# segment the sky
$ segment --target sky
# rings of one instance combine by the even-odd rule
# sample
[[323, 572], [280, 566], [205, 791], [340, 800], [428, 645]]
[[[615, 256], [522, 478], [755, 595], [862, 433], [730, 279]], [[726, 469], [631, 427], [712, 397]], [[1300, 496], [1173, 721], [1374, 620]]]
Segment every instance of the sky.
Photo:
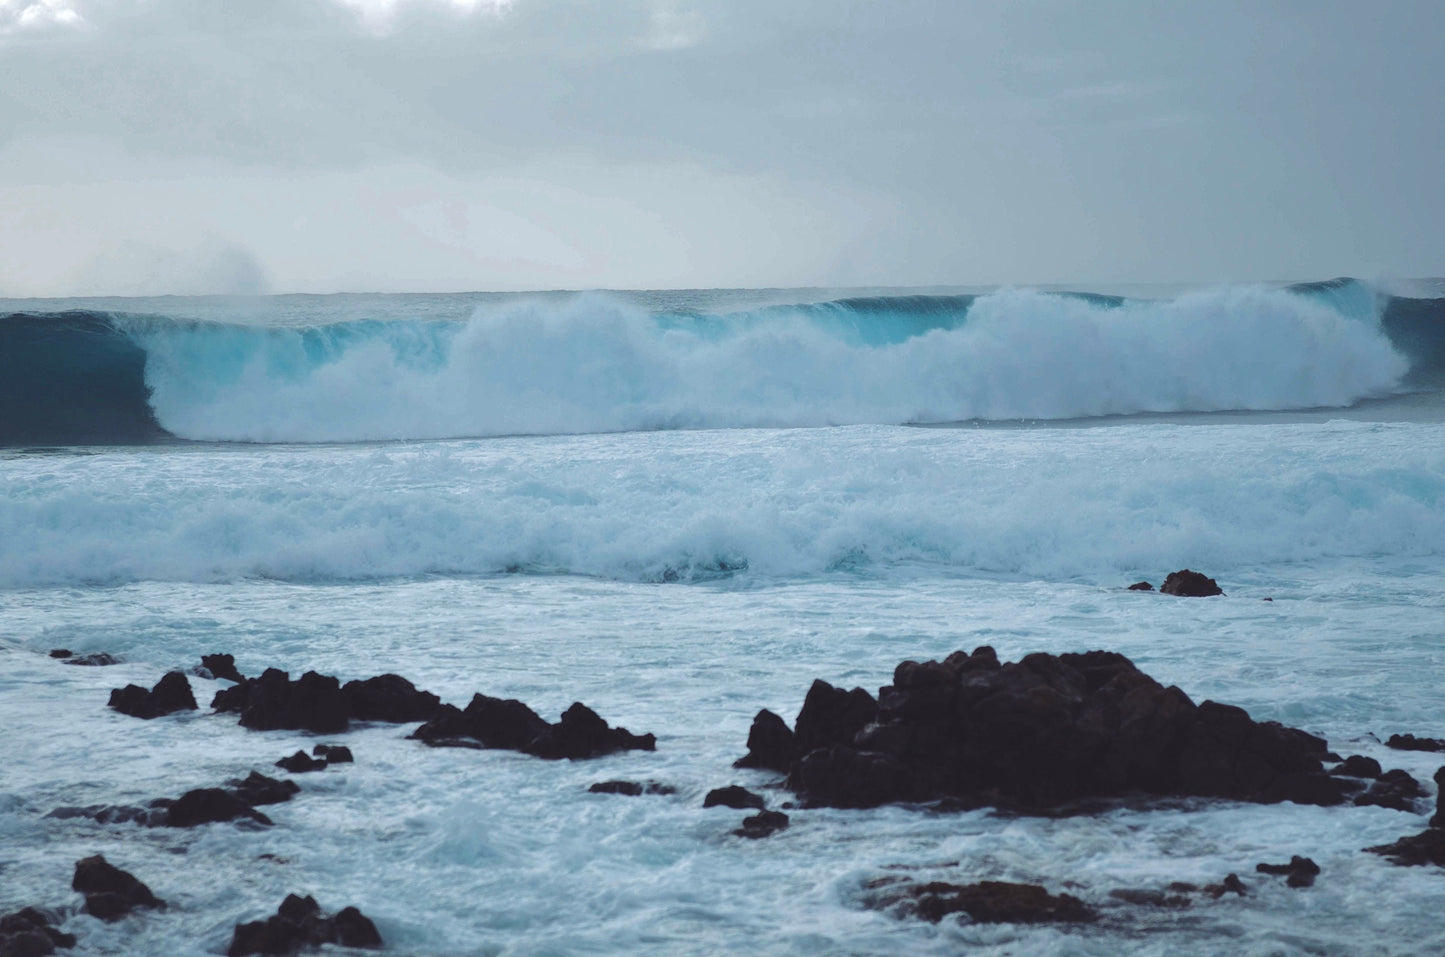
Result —
[[1445, 266], [1445, 2], [1211, 1], [1211, 3], [769, 0], [0, 0], [0, 296], [707, 287], [1158, 283], [1442, 276]]

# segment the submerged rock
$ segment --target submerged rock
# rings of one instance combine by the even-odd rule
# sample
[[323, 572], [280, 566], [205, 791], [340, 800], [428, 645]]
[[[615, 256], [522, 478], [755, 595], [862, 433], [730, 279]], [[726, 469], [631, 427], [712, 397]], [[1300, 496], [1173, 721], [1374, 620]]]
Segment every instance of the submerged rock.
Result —
[[354, 763], [354, 757], [348, 746], [321, 744], [313, 747], [312, 754], [324, 760], [327, 764]]
[[324, 770], [328, 765], [327, 761], [314, 758], [303, 751], [299, 750], [293, 754], [279, 760], [274, 764], [291, 773], [304, 773], [313, 771]]
[[1275, 865], [1261, 862], [1255, 866], [1258, 873], [1287, 876], [1287, 886], [1294, 888], [1302, 888], [1312, 886], [1321, 869], [1312, 859], [1295, 855], [1288, 863]]
[[159, 682], [149, 691], [141, 686], [131, 685], [111, 691], [109, 707], [128, 715], [144, 719], [151, 719], [182, 710], [196, 710], [197, 706], [187, 678], [182, 672], [172, 671], [161, 678]]
[[1050, 808], [1081, 799], [1143, 794], [1226, 798], [1265, 803], [1282, 801], [1326, 805], [1342, 803], [1347, 785], [1323, 772], [1324, 740], [1274, 722], [1256, 722], [1242, 709], [1209, 701], [1197, 705], [1178, 687], [1163, 687], [1121, 655], [1102, 651], [1065, 655], [1032, 654], [1015, 663], [1002, 664], [987, 646], [969, 654], [959, 651], [942, 662], [902, 662], [876, 700], [860, 688], [846, 692], [816, 680], [797, 719], [797, 755], [786, 784], [812, 806], [869, 807], [885, 803], [951, 799], [961, 806], [1004, 805], [1026, 810]]
[[75, 936], [61, 931], [55, 926], [61, 922], [60, 916], [53, 912], [34, 907], [26, 907], [21, 910], [0, 917], [0, 954], [4, 957], [40, 957], [54, 953], [56, 948], [73, 948], [77, 942]]
[[240, 819], [253, 821], [260, 824], [270, 826], [273, 822], [236, 794], [219, 788], [204, 788], [188, 791], [169, 806], [167, 825], [171, 827], [190, 827], [207, 823], [222, 822]]
[[227, 951], [228, 957], [242, 957], [253, 954], [290, 954], [304, 948], [314, 948], [326, 944], [337, 944], [343, 947], [373, 949], [382, 947], [382, 940], [373, 923], [355, 907], [348, 907], [329, 917], [324, 915], [314, 897], [293, 895], [287, 896], [274, 915], [265, 920], [236, 925], [231, 943]]
[[653, 781], [643, 783], [621, 780], [611, 780], [613, 781], [596, 782], [589, 787], [589, 793], [610, 794], [629, 796], [640, 796], [644, 794], [657, 795], [670, 795], [676, 793], [676, 788]]
[[66, 665], [79, 666], [90, 666], [101, 667], [119, 664], [119, 660], [110, 654], [101, 652], [82, 655], [67, 656], [61, 663]]
[[1140, 581], [1128, 586], [1127, 590], [1134, 591], [1139, 591], [1154, 592], [1154, 587], [1150, 582], [1146, 581]]
[[1416, 809], [1414, 800], [1424, 796], [1424, 790], [1412, 776], [1399, 768], [1378, 775], [1374, 782], [1365, 793], [1356, 797], [1353, 803], [1359, 806], [1373, 805], [1413, 813]]
[[902, 916], [913, 916], [935, 923], [952, 914], [964, 914], [977, 923], [1080, 923], [1096, 921], [1098, 914], [1081, 900], [1068, 894], [1052, 895], [1039, 885], [992, 881], [963, 885], [937, 881], [924, 884], [887, 882], [867, 903], [877, 909], [896, 909]]
[[1169, 573], [1159, 590], [1159, 593], [1183, 597], [1207, 597], [1225, 595], [1215, 580], [1204, 575], [1187, 569]]
[[766, 803], [762, 797], [738, 785], [731, 785], [726, 787], [714, 789], [706, 795], [703, 806], [705, 808], [721, 806], [737, 809], [754, 809], [761, 810], [765, 808]]
[[147, 886], [132, 875], [108, 863], [102, 855], [97, 855], [77, 861], [71, 887], [85, 896], [85, 911], [105, 921], [116, 921], [138, 907], [164, 909], [165, 903], [154, 895]]
[[779, 811], [763, 810], [757, 814], [744, 818], [741, 827], [733, 832], [736, 836], [752, 839], [762, 839], [789, 827], [789, 816]]

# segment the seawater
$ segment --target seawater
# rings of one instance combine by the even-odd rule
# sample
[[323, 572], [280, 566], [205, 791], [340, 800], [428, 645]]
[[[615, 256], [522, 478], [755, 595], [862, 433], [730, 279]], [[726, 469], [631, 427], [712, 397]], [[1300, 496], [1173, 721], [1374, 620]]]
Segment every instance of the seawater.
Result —
[[[373, 380], [348, 366], [348, 347], [288, 366], [266, 349], [315, 325], [315, 315], [264, 324], [260, 340], [236, 334], [235, 379], [204, 378], [175, 351], [148, 351], [144, 373], [159, 424], [174, 437], [188, 433], [162, 387], [177, 369], [208, 389], [195, 441], [0, 449], [0, 718], [8, 758], [0, 786], [0, 910], [70, 903], [73, 862], [95, 852], [141, 877], [172, 906], [112, 925], [71, 915], [80, 953], [223, 953], [235, 923], [266, 916], [288, 892], [311, 893], [329, 910], [353, 903], [375, 919], [391, 952], [406, 954], [958, 954], [1420, 954], [1445, 948], [1434, 914], [1445, 901], [1445, 883], [1434, 869], [1400, 869], [1360, 850], [1422, 829], [1425, 817], [1386, 809], [1198, 802], [1053, 819], [899, 808], [792, 811], [792, 828], [761, 842], [732, 837], [743, 812], [700, 808], [706, 790], [736, 781], [783, 802], [770, 773], [732, 770], [758, 708], [793, 719], [813, 678], [877, 691], [898, 663], [989, 643], [1007, 660], [1035, 651], [1117, 650], [1167, 684], [1326, 736], [1336, 752], [1367, 754], [1428, 782], [1440, 758], [1381, 747], [1390, 732], [1445, 733], [1439, 688], [1445, 596], [1445, 418], [1437, 395], [1407, 384], [1412, 360], [1357, 303], [1319, 320], [1348, 334], [1288, 365], [1284, 384], [1221, 359], [1213, 393], [1194, 405], [1164, 369], [1155, 383], [1043, 376], [1079, 349], [996, 373], [994, 393], [1074, 417], [1097, 411], [1155, 412], [1057, 422], [987, 420], [934, 429], [893, 423], [817, 425], [860, 394], [819, 378], [788, 378], [762, 347], [730, 368], [743, 381], [791, 382], [809, 428], [777, 428], [741, 417], [725, 428], [639, 430], [594, 390], [616, 385], [617, 351], [575, 401], [596, 418], [563, 434], [398, 440], [366, 432], [371, 400], [403, 404], [395, 420], [417, 425], [419, 385], [499, 367], [501, 350], [467, 374], [453, 349], [375, 352], [394, 372]], [[356, 678], [394, 671], [460, 705], [474, 692], [523, 699], [549, 720], [578, 699], [615, 724], [658, 735], [658, 751], [551, 763], [508, 752], [432, 750], [404, 738], [410, 727], [371, 726], [344, 736], [358, 762], [297, 778], [303, 793], [267, 810], [277, 827], [158, 830], [43, 817], [54, 806], [141, 802], [244, 775], [319, 739], [294, 732], [252, 732], [204, 711], [143, 722], [107, 710], [109, 688], [142, 683], [226, 650], [248, 675], [270, 666]], [[1083, 929], [902, 921], [861, 906], [868, 881], [899, 874], [918, 879], [1034, 881], [1100, 906], [1104, 919]], [[1119, 904], [1109, 890], [1217, 880], [1238, 871], [1252, 893], [1173, 912]], [[945, 318], [868, 342], [847, 329], [827, 334], [856, 360], [969, 327], [945, 308]], [[568, 364], [546, 349], [507, 352], [556, 416], [560, 376], [598, 351], [580, 347]], [[1123, 588], [1188, 565], [1218, 578], [1229, 597], [1187, 601]], [[796, 336], [797, 304], [767, 302], [720, 340]], [[1324, 868], [1314, 888], [1293, 891], [1252, 867], [1309, 855]], [[1045, 320], [1092, 337], [1057, 316], [1072, 310], [1148, 309], [1156, 324], [1174, 307], [1046, 300]], [[673, 784], [675, 796], [589, 795], [589, 783], [615, 778]], [[69, 668], [44, 657], [55, 646], [120, 656], [112, 668]], [[676, 408], [686, 379], [644, 390], [631, 408]], [[530, 416], [524, 392], [510, 410], [471, 406], [462, 424]], [[575, 338], [588, 300], [561, 299], [561, 340]], [[293, 387], [286, 402], [255, 403], [266, 368]], [[214, 442], [302, 428], [316, 429], [307, 443]], [[1233, 290], [1207, 294], [1224, 303], [1301, 293]], [[631, 323], [685, 312], [621, 304]], [[149, 320], [168, 335], [212, 316]], [[680, 332], [695, 359], [714, 332]], [[226, 682], [191, 678], [202, 704]], [[1011, 349], [1036, 349], [1041, 337], [1014, 332]], [[954, 391], [977, 394], [981, 361]], [[1184, 320], [1169, 333], [1184, 344], [1199, 323]], [[1124, 337], [1098, 346], [1116, 360]]]

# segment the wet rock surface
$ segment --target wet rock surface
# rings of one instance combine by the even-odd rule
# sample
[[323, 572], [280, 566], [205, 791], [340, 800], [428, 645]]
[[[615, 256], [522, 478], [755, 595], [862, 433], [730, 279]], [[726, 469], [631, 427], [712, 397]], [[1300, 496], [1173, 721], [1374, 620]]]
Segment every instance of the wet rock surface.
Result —
[[655, 795], [670, 795], [676, 793], [676, 789], [672, 786], [650, 781], [644, 783], [622, 780], [611, 780], [613, 781], [596, 782], [589, 787], [589, 793], [622, 795], [627, 796], [640, 796], [644, 794]]
[[251, 807], [286, 802], [301, 789], [293, 781], [273, 779], [253, 770], [246, 778], [227, 781], [229, 788], [236, 797]]
[[868, 807], [886, 803], [952, 800], [962, 807], [990, 805], [1037, 811], [1084, 799], [1144, 795], [1215, 797], [1266, 803], [1282, 801], [1323, 805], [1341, 804], [1348, 788], [1323, 770], [1324, 740], [1274, 722], [1254, 722], [1243, 709], [1210, 701], [1196, 705], [1179, 687], [1164, 687], [1119, 654], [1101, 651], [1065, 655], [1032, 654], [1015, 663], [1000, 663], [990, 647], [955, 653], [943, 661], [903, 661], [876, 700], [860, 687], [847, 692], [817, 680], [810, 689], [796, 724], [797, 756], [786, 784], [811, 806]]
[[1437, 811], [1430, 819], [1428, 829], [1416, 835], [1407, 836], [1389, 844], [1369, 847], [1365, 851], [1382, 855], [1395, 864], [1403, 866], [1421, 866], [1429, 864], [1445, 867], [1445, 766], [1435, 771], [1434, 780], [1437, 786]]
[[428, 721], [435, 717], [442, 703], [435, 694], [417, 689], [409, 680], [394, 674], [386, 674], [364, 680], [347, 682], [341, 689], [350, 707], [352, 717], [362, 720], [396, 723], [407, 723], [415, 721]]
[[326, 760], [315, 758], [303, 751], [299, 750], [293, 754], [275, 762], [276, 766], [291, 773], [303, 773], [324, 770], [329, 765]]
[[120, 663], [118, 659], [107, 653], [99, 652], [80, 655], [75, 655], [63, 649], [58, 649], [50, 652], [50, 657], [64, 659], [60, 662], [65, 665], [100, 667], [115, 665]]
[[227, 951], [228, 957], [242, 957], [254, 954], [274, 955], [295, 953], [303, 949], [317, 948], [324, 944], [336, 944], [343, 947], [374, 949], [382, 947], [382, 940], [373, 923], [355, 907], [347, 907], [332, 916], [325, 916], [314, 898], [292, 894], [287, 896], [274, 915], [264, 920], [236, 925], [231, 943]]
[[236, 667], [233, 655], [226, 653], [202, 655], [201, 666], [215, 678], [228, 680], [239, 683], [246, 680]]
[[1256, 872], [1266, 874], [1287, 876], [1287, 886], [1293, 888], [1305, 888], [1313, 885], [1316, 877], [1321, 873], [1320, 867], [1310, 858], [1294, 855], [1287, 864], [1276, 864], [1260, 863], [1256, 865]]
[[1364, 793], [1354, 798], [1354, 804], [1358, 806], [1379, 806], [1412, 813], [1416, 811], [1416, 800], [1426, 794], [1418, 782], [1404, 770], [1394, 769], [1380, 774]]
[[410, 736], [434, 747], [489, 748], [515, 750], [548, 759], [586, 759], [625, 750], [655, 750], [655, 737], [651, 734], [635, 735], [623, 728], [611, 728], [594, 711], [577, 702], [566, 710], [556, 724], [549, 723], [521, 701], [513, 699], [498, 699], [476, 693], [465, 710], [442, 704], [434, 718], [421, 726]]
[[293, 681], [287, 672], [270, 667], [259, 678], [249, 679], [217, 693], [212, 703], [213, 710], [224, 712], [239, 712], [241, 726], [257, 730], [304, 730], [322, 734], [343, 732], [349, 728], [350, 707], [337, 678], [310, 671]]
[[1154, 587], [1150, 582], [1146, 581], [1140, 581], [1128, 586], [1126, 590], [1137, 591], [1154, 592]]
[[57, 948], [66, 949], [74, 947], [77, 941], [74, 935], [61, 932], [57, 926], [62, 920], [58, 914], [41, 908], [27, 907], [20, 910], [0, 917], [0, 957], [41, 957], [54, 953]]
[[1417, 737], [1412, 734], [1394, 734], [1389, 737], [1385, 743], [1387, 747], [1399, 750], [1430, 752], [1440, 752], [1445, 751], [1445, 740], [1426, 737]]
[[726, 787], [711, 790], [704, 798], [703, 808], [722, 806], [737, 809], [765, 809], [766, 803], [762, 797], [738, 785], [731, 785]]
[[745, 817], [741, 827], [732, 832], [737, 836], [752, 839], [762, 839], [789, 827], [790, 821], [788, 815], [779, 811], [763, 810], [758, 814]]
[[132, 875], [108, 863], [102, 855], [97, 855], [77, 861], [71, 887], [85, 896], [85, 911], [107, 922], [118, 920], [137, 908], [163, 909], [165, 903], [155, 896], [147, 886]]
[[319, 744], [313, 747], [312, 754], [329, 764], [354, 763], [354, 756], [348, 747], [340, 745]]
[[786, 773], [797, 756], [797, 746], [794, 733], [780, 716], [764, 708], [754, 718], [747, 741], [748, 753], [734, 763], [734, 767], [770, 769]]
[[915, 917], [935, 923], [950, 915], [961, 914], [978, 923], [1086, 923], [1097, 920], [1097, 912], [1079, 899], [1067, 894], [1052, 895], [1040, 885], [992, 881], [961, 885], [937, 881], [921, 884], [886, 878], [875, 882], [865, 903], [871, 908], [893, 910], [901, 916]]
[[1162, 594], [1184, 597], [1211, 597], [1225, 594], [1214, 579], [1188, 569], [1169, 573], [1158, 591]]
[[248, 820], [268, 827], [273, 824], [270, 818], [256, 810], [236, 793], [218, 788], [203, 788], [189, 791], [169, 805], [166, 825], [181, 828], [237, 820]]
[[151, 719], [183, 710], [196, 710], [197, 706], [187, 678], [182, 672], [175, 671], [165, 674], [150, 691], [138, 685], [129, 685], [111, 692], [108, 706], [124, 714], [144, 719]]

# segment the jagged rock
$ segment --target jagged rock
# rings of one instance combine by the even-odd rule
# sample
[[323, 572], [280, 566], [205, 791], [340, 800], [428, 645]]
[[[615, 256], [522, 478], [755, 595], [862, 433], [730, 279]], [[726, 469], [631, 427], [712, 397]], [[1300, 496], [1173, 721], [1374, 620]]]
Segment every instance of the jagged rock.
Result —
[[1385, 742], [1387, 747], [1394, 749], [1403, 750], [1429, 752], [1438, 752], [1445, 751], [1445, 740], [1426, 737], [1417, 737], [1411, 734], [1394, 734]]
[[1433, 779], [1437, 786], [1437, 807], [1436, 812], [1429, 821], [1429, 826], [1433, 828], [1440, 828], [1445, 827], [1445, 766], [1435, 772]]
[[103, 667], [119, 664], [119, 660], [108, 653], [100, 652], [66, 657], [61, 663], [66, 665]]
[[765, 808], [766, 803], [762, 797], [738, 785], [731, 785], [726, 787], [712, 790], [706, 796], [702, 807], [707, 808], [721, 806], [737, 809], [754, 809], [761, 810]]
[[959, 651], [941, 662], [902, 662], [876, 701], [861, 689], [846, 692], [815, 681], [796, 722], [798, 751], [786, 784], [810, 806], [869, 807], [884, 803], [951, 799], [962, 806], [1007, 805], [1026, 810], [1047, 808], [1085, 798], [1118, 797], [1133, 793], [1227, 798], [1257, 802], [1342, 803], [1348, 784], [1323, 772], [1324, 740], [1274, 722], [1255, 722], [1244, 710], [1210, 701], [1197, 705], [1178, 687], [1163, 687], [1120, 654], [1101, 651], [1066, 655], [1032, 654], [1016, 663], [1001, 664], [986, 646], [970, 654]]
[[1312, 859], [1294, 855], [1288, 863], [1275, 865], [1264, 863], [1256, 864], [1256, 872], [1274, 875], [1287, 875], [1287, 887], [1300, 888], [1312, 886], [1316, 877], [1322, 870]]
[[86, 897], [85, 911], [107, 922], [118, 920], [137, 907], [164, 908], [165, 904], [151, 892], [149, 888], [132, 875], [108, 863], [102, 855], [96, 855], [77, 862], [71, 887]]
[[965, 885], [937, 881], [924, 884], [902, 883], [889, 885], [869, 900], [869, 905], [878, 908], [897, 908], [904, 916], [915, 916], [937, 924], [945, 916], [961, 913], [978, 923], [1039, 923], [1052, 922], [1075, 923], [1091, 922], [1097, 919], [1095, 911], [1076, 897], [1067, 894], [1051, 895], [1041, 886], [1007, 882], [987, 881]]
[[267, 816], [257, 811], [237, 795], [219, 788], [204, 788], [189, 791], [170, 805], [167, 825], [173, 827], [190, 827], [207, 823], [228, 821], [238, 819], [249, 820], [268, 826], [273, 823]]
[[1159, 590], [1163, 594], [1185, 597], [1210, 597], [1224, 594], [1214, 579], [1188, 569], [1169, 573]]
[[49, 657], [56, 659], [61, 659], [68, 658], [73, 656], [73, 652], [68, 649], [51, 649], [48, 653]]
[[1221, 883], [1206, 885], [1203, 889], [1204, 893], [1217, 899], [1227, 893], [1233, 893], [1241, 897], [1248, 896], [1248, 888], [1235, 873], [1229, 873]]
[[[311, 671], [294, 681], [290, 680], [288, 673], [277, 669], [267, 669], [259, 678], [246, 681], [228, 690], [244, 700], [239, 710], [241, 726], [257, 730], [291, 729], [326, 734], [342, 732], [348, 728], [350, 713], [348, 699], [342, 693], [338, 679]], [[216, 710], [230, 710], [235, 698], [226, 698], [227, 707]]]
[[789, 826], [789, 816], [781, 812], [762, 809], [760, 813], [744, 818], [741, 828], [737, 829], [733, 832], [736, 836], [752, 839], [759, 839], [767, 837]]
[[477, 747], [522, 750], [550, 725], [523, 702], [513, 699], [502, 699], [476, 694], [464, 711], [450, 705], [440, 705], [435, 716], [409, 736], [433, 746]]
[[354, 756], [348, 747], [340, 745], [332, 745], [322, 744], [314, 746], [312, 754], [324, 760], [327, 764], [354, 763]]
[[369, 720], [396, 723], [405, 723], [415, 721], [428, 721], [435, 717], [441, 705], [440, 699], [435, 694], [417, 689], [409, 680], [394, 674], [387, 674], [360, 681], [348, 681], [342, 690], [350, 706], [351, 716], [359, 720]]
[[236, 668], [233, 654], [215, 654], [203, 655], [201, 659], [202, 666], [216, 679], [224, 679], [240, 683], [246, 680]]
[[559, 722], [547, 728], [530, 742], [523, 750], [527, 753], [546, 759], [585, 759], [625, 750], [655, 750], [655, 735], [634, 735], [623, 727], [612, 728], [592, 710], [579, 702], [575, 702], [562, 714]]
[[1374, 805], [1413, 813], [1415, 809], [1415, 799], [1424, 796], [1424, 792], [1418, 781], [1402, 769], [1394, 769], [1380, 775], [1365, 793], [1355, 798], [1354, 802], [1357, 806]]
[[144, 719], [151, 719], [181, 710], [196, 710], [197, 706], [187, 678], [182, 672], [174, 671], [167, 674], [149, 691], [137, 685], [131, 685], [111, 691], [109, 707], [128, 715]]
[[1146, 581], [1140, 581], [1128, 586], [1127, 590], [1134, 591], [1140, 591], [1153, 592], [1154, 588], [1150, 582]]
[[245, 779], [234, 779], [227, 782], [232, 793], [243, 802], [252, 807], [289, 801], [300, 789], [296, 782], [271, 778], [253, 770]]
[[277, 761], [275, 765], [291, 773], [304, 773], [314, 771], [324, 770], [328, 765], [327, 760], [319, 760], [299, 750], [293, 754]]
[[70, 948], [75, 946], [77, 938], [73, 935], [61, 932], [55, 925], [62, 921], [58, 914], [33, 907], [26, 907], [19, 911], [0, 917], [0, 954], [4, 957], [40, 957], [54, 953], [56, 948]]
[[1352, 755], [1342, 761], [1340, 765], [1333, 769], [1330, 774], [1343, 775], [1360, 778], [1376, 779], [1382, 774], [1382, 768], [1378, 761], [1369, 757], [1358, 755]]
[[670, 795], [676, 793], [676, 789], [672, 786], [650, 781], [645, 784], [622, 780], [612, 780], [614, 781], [596, 782], [589, 787], [589, 793], [614, 794], [629, 796], [639, 796], [643, 794], [662, 795]]
[[797, 756], [797, 747], [794, 734], [781, 717], [764, 708], [754, 718], [747, 741], [748, 753], [733, 764], [738, 768], [765, 768], [786, 773]]
[[1406, 866], [1419, 866], [1430, 864], [1445, 867], [1445, 828], [1431, 827], [1419, 834], [1402, 838], [1390, 844], [1365, 848], [1367, 852], [1383, 855], [1397, 865]]
[[227, 957], [242, 957], [253, 954], [289, 954], [301, 949], [331, 943], [345, 947], [374, 949], [381, 947], [382, 941], [373, 923], [354, 907], [345, 908], [333, 917], [324, 916], [313, 897], [287, 896], [275, 915], [265, 920], [236, 925]]

